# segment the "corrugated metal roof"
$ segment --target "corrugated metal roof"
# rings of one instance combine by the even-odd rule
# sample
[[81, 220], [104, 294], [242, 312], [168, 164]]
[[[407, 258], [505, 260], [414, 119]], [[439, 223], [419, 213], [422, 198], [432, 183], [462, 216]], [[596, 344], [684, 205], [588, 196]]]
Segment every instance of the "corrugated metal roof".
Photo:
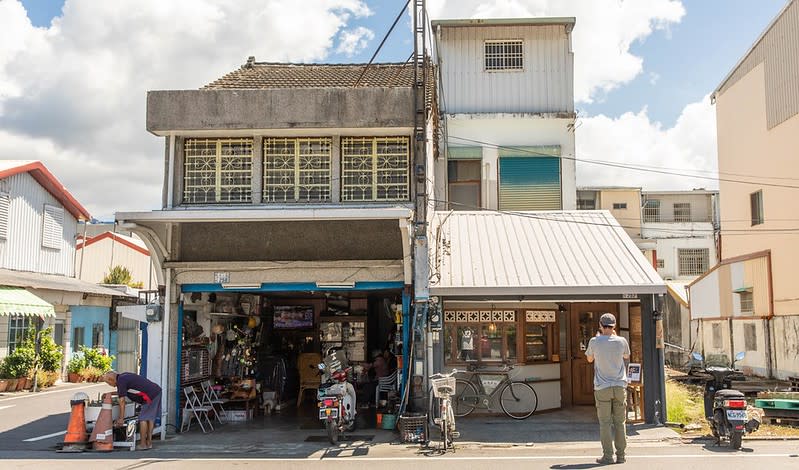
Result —
[[42, 162], [34, 160], [0, 160], [0, 179], [6, 178], [20, 173], [27, 172], [46, 190], [56, 198], [76, 219], [83, 220], [88, 220], [92, 218], [89, 213], [45, 166]]
[[430, 290], [431, 294], [456, 296], [491, 295], [581, 295], [660, 294], [666, 291], [664, 282], [624, 230], [608, 211], [553, 211], [502, 213], [488, 211], [476, 212], [457, 212], [435, 214], [432, 226], [435, 236], [432, 246], [433, 277]]
[[56, 290], [68, 292], [77, 292], [97, 295], [125, 297], [129, 295], [114, 289], [104, 287], [77, 279], [63, 276], [0, 269], [0, 285], [39, 289]]

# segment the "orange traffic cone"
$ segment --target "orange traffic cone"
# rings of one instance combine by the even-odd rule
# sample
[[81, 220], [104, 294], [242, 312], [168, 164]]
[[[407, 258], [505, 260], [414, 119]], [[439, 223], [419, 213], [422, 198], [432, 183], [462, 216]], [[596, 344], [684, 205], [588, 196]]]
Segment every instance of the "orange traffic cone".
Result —
[[85, 406], [89, 396], [82, 392], [78, 392], [72, 398], [70, 402], [71, 406], [71, 413], [62, 449], [58, 452], [81, 452], [85, 450], [88, 443], [88, 435], [85, 424]]
[[98, 417], [89, 441], [93, 443], [93, 451], [109, 452], [113, 450], [113, 425], [111, 392], [103, 393], [103, 398], [102, 409]]

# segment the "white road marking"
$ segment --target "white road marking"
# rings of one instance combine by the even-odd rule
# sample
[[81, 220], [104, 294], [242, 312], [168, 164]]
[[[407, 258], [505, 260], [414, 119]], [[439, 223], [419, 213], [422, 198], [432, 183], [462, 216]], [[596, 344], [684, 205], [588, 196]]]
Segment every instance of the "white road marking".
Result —
[[[429, 457], [421, 456], [375, 457], [320, 457], [298, 458], [269, 458], [269, 462], [306, 462], [310, 461], [329, 462], [338, 460], [384, 462], [392, 462], [421, 461], [430, 462], [438, 460], [466, 461], [523, 460], [588, 460], [593, 462], [594, 456], [576, 455], [538, 455], [534, 456], [433, 456]], [[799, 458], [799, 453], [769, 453], [765, 454], [749, 453], [735, 453], [731, 452], [727, 454], [706, 454], [702, 453], [692, 454], [635, 455], [627, 455], [627, 460], [647, 459], [651, 460], [683, 458], [688, 459], [700, 458], [705, 459], [733, 459], [775, 458], [779, 457], [790, 458]], [[231, 461], [231, 458], [214, 458], [192, 457], [190, 461], [224, 462]], [[234, 458], [235, 462], [264, 462], [264, 458]], [[170, 458], [142, 458], [137, 461], [160, 462], [171, 462]], [[91, 458], [84, 461], [92, 461]], [[105, 460], [96, 460], [101, 462]]]
[[13, 407], [14, 406], [16, 405], [6, 405], [4, 406], [0, 406], [0, 410]]
[[81, 389], [95, 388], [96, 387], [103, 386], [109, 388], [111, 387], [104, 383], [97, 383], [93, 384], [79, 384], [75, 387], [63, 388], [56, 390], [35, 393], [31, 392], [18, 396], [11, 397], [5, 398], [0, 399], [0, 403], [15, 400], [26, 398], [33, 398], [41, 396], [75, 390], [76, 391], [81, 391]]
[[59, 432], [42, 436], [26, 439], [22, 441], [24, 442], [32, 442], [46, 439], [66, 434], [66, 430]]

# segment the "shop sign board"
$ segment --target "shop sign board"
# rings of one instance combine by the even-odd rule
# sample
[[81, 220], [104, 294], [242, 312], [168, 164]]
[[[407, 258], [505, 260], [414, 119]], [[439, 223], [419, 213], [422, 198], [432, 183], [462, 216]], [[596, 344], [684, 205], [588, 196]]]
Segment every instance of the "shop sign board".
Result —
[[228, 272], [215, 272], [213, 273], [214, 277], [214, 283], [217, 284], [221, 284], [230, 283], [230, 273]]

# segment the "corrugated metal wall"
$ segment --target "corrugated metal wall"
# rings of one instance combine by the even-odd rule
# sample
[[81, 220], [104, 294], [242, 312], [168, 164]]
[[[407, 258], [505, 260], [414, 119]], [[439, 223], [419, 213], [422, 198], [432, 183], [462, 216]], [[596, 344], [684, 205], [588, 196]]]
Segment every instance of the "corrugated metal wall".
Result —
[[113, 367], [119, 372], [131, 372], [138, 373], [139, 369], [139, 331], [138, 322], [131, 319], [125, 318], [120, 315], [118, 323], [118, 327], [115, 333], [116, 343], [111, 345], [112, 354], [116, 354], [116, 363]]
[[[540, 26], [442, 27], [438, 53], [441, 59], [442, 95], [443, 112], [451, 114], [456, 113], [500, 112], [510, 113], [519, 112], [573, 112], [573, 54], [571, 50], [569, 36], [564, 25]], [[512, 40], [523, 39], [524, 71], [484, 72], [484, 40]]]
[[77, 220], [68, 211], [64, 211], [63, 229], [60, 250], [42, 248], [43, 213], [45, 205], [63, 207], [51, 194], [41, 187], [37, 181], [26, 172], [5, 178], [3, 186], [10, 195], [10, 203], [8, 236], [6, 240], [0, 240], [0, 267], [8, 269], [70, 276], [74, 275], [74, 254], [77, 230]]
[[718, 92], [723, 93], [756, 67], [760, 63], [764, 63], [766, 96], [767, 125], [770, 129], [799, 113], [799, 48], [799, 1], [794, 0], [786, 8], [781, 15], [742, 61], [720, 88]]
[[[745, 261], [743, 264], [745, 275], [745, 281], [747, 285], [742, 287], [752, 287], [754, 310], [754, 315], [769, 315], [771, 308], [770, 299], [768, 257], [761, 257]], [[733, 286], [734, 289], [739, 286]]]

